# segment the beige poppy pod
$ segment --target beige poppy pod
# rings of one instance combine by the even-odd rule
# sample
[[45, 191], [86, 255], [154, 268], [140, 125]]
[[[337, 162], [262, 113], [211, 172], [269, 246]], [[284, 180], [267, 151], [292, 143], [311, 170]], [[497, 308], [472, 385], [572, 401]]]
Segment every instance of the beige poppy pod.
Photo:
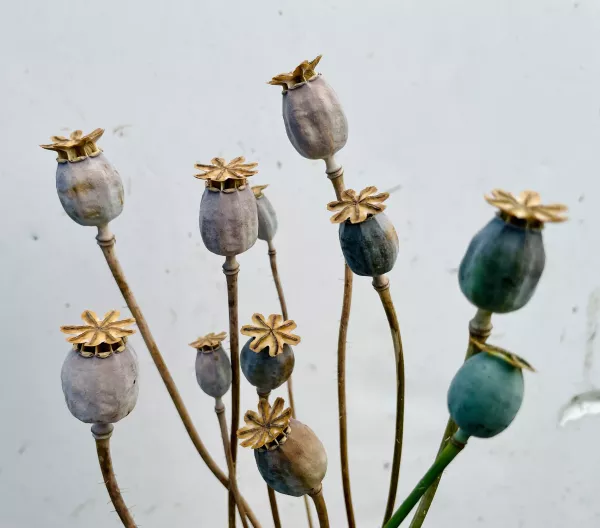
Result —
[[346, 143], [348, 135], [348, 123], [338, 96], [321, 75], [315, 72], [315, 68], [321, 59], [320, 55], [312, 61], [303, 61], [294, 71], [275, 76], [268, 84], [283, 86], [283, 117], [287, 135], [291, 143], [302, 156], [311, 159], [327, 159], [343, 148]]
[[95, 144], [105, 131], [99, 128], [84, 136], [81, 130], [74, 131], [69, 138], [53, 135], [51, 144], [41, 145], [44, 149], [56, 151], [58, 155], [57, 159], [56, 186], [59, 198], [67, 215], [81, 226], [104, 226], [122, 213], [124, 202], [124, 191], [120, 175], [102, 153], [101, 149]]
[[118, 320], [119, 312], [115, 310], [109, 311], [101, 320], [94, 312], [87, 310], [81, 315], [85, 325], [61, 327], [61, 331], [72, 336], [67, 339], [73, 346], [63, 364], [61, 373], [62, 387], [67, 405], [72, 415], [84, 423], [109, 424], [117, 422], [128, 415], [133, 409], [137, 401], [139, 368], [136, 353], [127, 343], [127, 339], [135, 330], [126, 327], [136, 322], [133, 318]]
[[244, 157], [237, 157], [227, 164], [223, 158], [214, 158], [210, 164], [195, 164], [196, 168], [202, 171], [196, 178], [205, 180], [206, 184], [200, 207], [199, 223], [201, 235], [205, 245], [209, 251], [222, 256], [233, 256], [241, 254], [251, 248], [256, 242], [258, 235], [258, 221], [256, 200], [252, 191], [248, 185], [246, 178], [257, 173], [255, 169], [257, 163], [245, 163]]

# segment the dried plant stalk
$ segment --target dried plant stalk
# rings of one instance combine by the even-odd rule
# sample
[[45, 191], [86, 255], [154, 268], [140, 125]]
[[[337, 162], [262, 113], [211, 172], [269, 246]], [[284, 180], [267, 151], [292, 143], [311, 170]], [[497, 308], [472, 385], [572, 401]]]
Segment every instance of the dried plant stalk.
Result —
[[281, 522], [279, 514], [275, 491], [267, 485], [269, 501], [273, 518], [274, 528], [281, 528]]
[[396, 367], [396, 378], [397, 386], [396, 409], [395, 436], [393, 457], [391, 471], [389, 492], [384, 517], [384, 525], [391, 516], [394, 508], [398, 484], [401, 459], [403, 442], [404, 408], [404, 396], [405, 380], [403, 350], [398, 320], [394, 305], [391, 297], [389, 281], [386, 276], [374, 277], [373, 284], [380, 297], [388, 320], [392, 336], [395, 355]]
[[[469, 341], [465, 358], [465, 362], [480, 350], [471, 342], [474, 339], [484, 343], [491, 333], [492, 328], [491, 321], [491, 313], [483, 310], [479, 309], [469, 325]], [[409, 528], [420, 528], [423, 524], [437, 491], [442, 475], [440, 474], [429, 487], [421, 499], [418, 506]], [[437, 456], [440, 455], [458, 429], [458, 427], [451, 418], [449, 418], [444, 433], [438, 452]]]
[[311, 495], [315, 505], [318, 516], [320, 528], [329, 528], [329, 522], [327, 509], [325, 501], [323, 495], [321, 486], [318, 492]]
[[[106, 225], [98, 228], [99, 233], [97, 240], [115, 280], [138, 327], [150, 354], [181, 419], [186, 430], [196, 449], [205, 463], [218, 480], [228, 489], [230, 488], [229, 480], [210, 455], [196, 429], [172, 377], [153, 337], [143, 314], [128, 284], [121, 266], [114, 250], [115, 238]], [[245, 510], [250, 521], [255, 528], [260, 528], [260, 524], [247, 503], [242, 499]]]

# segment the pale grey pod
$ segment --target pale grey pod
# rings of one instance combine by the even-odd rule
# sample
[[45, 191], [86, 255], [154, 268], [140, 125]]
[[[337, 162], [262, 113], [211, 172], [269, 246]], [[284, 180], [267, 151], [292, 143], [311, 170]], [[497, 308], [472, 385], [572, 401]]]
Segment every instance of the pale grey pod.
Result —
[[198, 350], [196, 360], [195, 366], [197, 382], [203, 391], [208, 395], [214, 398], [221, 398], [227, 393], [231, 385], [232, 380], [232, 376], [230, 360], [221, 346], [215, 349], [209, 350]]
[[79, 161], [58, 163], [56, 175], [56, 187], [62, 206], [71, 219], [81, 225], [88, 226], [99, 226], [107, 224], [118, 216], [123, 211], [124, 195], [122, 181], [118, 172], [108, 161], [103, 154], [91, 157], [87, 157]]
[[261, 196], [256, 198], [258, 215], [258, 238], [265, 241], [271, 241], [274, 237], [277, 231], [278, 223], [277, 217], [274, 209], [271, 203], [264, 194]]
[[299, 153], [304, 157], [311, 159], [324, 159], [333, 155], [346, 145], [348, 134], [348, 123], [340, 102], [335, 92], [320, 75], [316, 75], [307, 81], [293, 86], [283, 92], [283, 117], [288, 138]]
[[61, 377], [63, 391], [67, 405], [70, 411], [76, 418], [85, 423], [95, 423], [102, 424], [115, 423], [127, 416], [134, 409], [138, 396], [138, 381], [139, 370], [136, 354], [130, 346], [126, 345], [122, 352], [112, 354], [104, 359], [97, 356], [83, 357], [74, 348], [69, 352], [62, 366]]
[[200, 216], [199, 220], [201, 235], [204, 243], [209, 251], [222, 256], [233, 256], [238, 255], [246, 251], [254, 245], [258, 236], [258, 221], [256, 199], [248, 184], [236, 189], [228, 189], [221, 191], [209, 188], [205, 188], [200, 207]]

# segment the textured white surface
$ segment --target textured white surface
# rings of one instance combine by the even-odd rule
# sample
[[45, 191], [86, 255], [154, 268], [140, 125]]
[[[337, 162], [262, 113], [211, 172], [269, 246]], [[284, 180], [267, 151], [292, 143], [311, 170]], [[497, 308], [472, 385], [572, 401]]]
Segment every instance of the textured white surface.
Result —
[[[350, 126], [349, 144], [339, 153], [349, 187], [397, 187], [387, 209], [401, 240], [401, 253], [391, 279], [406, 348], [407, 390], [406, 440], [399, 499], [409, 491], [432, 460], [446, 419], [445, 391], [465, 352], [467, 323], [474, 311], [459, 292], [455, 271], [470, 238], [493, 214], [481, 196], [496, 186], [510, 190], [538, 189], [546, 200], [570, 204], [572, 221], [546, 230], [548, 264], [535, 299], [520, 312], [496, 318], [494, 341], [528, 358], [540, 371], [526, 377], [526, 401], [513, 426], [495, 440], [473, 441], [444, 480], [426, 526], [592, 528], [600, 523], [598, 484], [600, 420], [594, 417], [557, 428], [558, 411], [574, 394], [600, 382], [597, 362], [583, 375], [588, 330], [586, 306], [600, 279], [598, 172], [600, 168], [600, 4], [594, 0], [462, 0], [247, 2], [35, 1], [6, 3], [0, 21], [1, 71], [0, 75], [1, 213], [3, 381], [0, 387], [0, 527], [97, 528], [119, 525], [102, 484], [89, 427], [74, 421], [63, 402], [59, 370], [69, 346], [57, 327], [77, 323], [82, 309], [106, 310], [124, 305], [96, 245], [94, 229], [78, 226], [63, 213], [54, 188], [55, 157], [36, 146], [66, 128], [107, 128], [100, 144], [125, 179], [126, 209], [113, 225], [122, 264], [205, 442], [224, 468], [214, 407], [195, 384], [194, 351], [186, 345], [200, 334], [228, 328], [222, 261], [203, 247], [197, 225], [202, 183], [193, 178], [193, 162], [241, 155], [260, 163], [256, 183], [269, 183], [268, 195], [278, 212], [281, 230], [275, 240], [290, 312], [303, 339], [296, 352], [296, 396], [299, 415], [323, 440], [331, 461], [324, 488], [334, 528], [345, 526], [337, 450], [336, 347], [343, 269], [336, 231], [324, 206], [334, 196], [322, 163], [302, 159], [288, 142], [281, 117], [280, 89], [264, 85], [271, 76], [324, 52], [320, 68], [344, 103]], [[132, 341], [141, 362], [140, 398], [136, 410], [114, 429], [114, 458], [119, 481], [141, 527], [226, 526], [226, 494], [196, 456], [138, 334]], [[348, 383], [351, 472], [359, 526], [378, 526], [387, 492], [394, 410], [391, 339], [376, 295], [366, 279], [357, 279], [349, 337]], [[240, 324], [248, 322], [252, 313], [278, 311], [264, 242], [240, 257]], [[250, 452], [241, 450], [240, 487], [266, 526], [270, 526], [267, 495]], [[306, 527], [301, 500], [279, 499], [285, 527]], [[243, 384], [243, 409], [254, 406], [253, 388]]]

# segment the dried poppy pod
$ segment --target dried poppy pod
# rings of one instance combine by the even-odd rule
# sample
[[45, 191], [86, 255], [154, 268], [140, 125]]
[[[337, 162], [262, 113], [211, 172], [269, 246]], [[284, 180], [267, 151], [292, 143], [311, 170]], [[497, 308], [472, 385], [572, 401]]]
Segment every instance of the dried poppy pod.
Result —
[[99, 128], [84, 136], [81, 130], [74, 131], [69, 139], [61, 136], [53, 136], [51, 144], [41, 145], [42, 148], [56, 151], [58, 155], [57, 159], [56, 186], [60, 201], [69, 217], [79, 224], [86, 226], [101, 226], [107, 224], [122, 213], [124, 201], [124, 192], [120, 175], [104, 156], [101, 149], [97, 147], [96, 142], [102, 135], [104, 130]]
[[197, 350], [196, 364], [195, 365], [197, 382], [203, 391], [208, 395], [216, 399], [221, 398], [227, 393], [231, 385], [232, 377], [231, 364], [229, 359], [222, 347], [222, 342], [226, 337], [227, 333], [223, 332], [218, 334], [210, 333], [207, 335], [199, 338], [189, 345]]
[[127, 343], [127, 338], [135, 331], [126, 327], [136, 322], [133, 318], [118, 320], [120, 312], [113, 310], [105, 314], [101, 321], [93, 311], [83, 311], [82, 318], [86, 324], [79, 326], [63, 326], [60, 331], [74, 336], [67, 339], [73, 346], [62, 366], [61, 377], [63, 391], [68, 408], [75, 417], [84, 423], [105, 424], [115, 423], [128, 415], [134, 408], [138, 397], [138, 364], [135, 352]]
[[263, 192], [269, 185], [260, 185], [251, 187], [256, 199], [258, 218], [258, 239], [269, 242], [272, 241], [277, 231], [278, 223], [275, 211], [269, 199], [265, 196]]
[[321, 54], [312, 61], [303, 61], [293, 72], [276, 75], [268, 84], [283, 86], [283, 117], [287, 135], [291, 143], [303, 157], [311, 159], [327, 159], [343, 148], [346, 143], [348, 135], [348, 123], [337, 95], [320, 74], [315, 73], [315, 68], [321, 59]]
[[246, 325], [241, 328], [241, 334], [252, 337], [244, 346], [241, 353], [241, 367], [245, 377], [262, 394], [270, 392], [285, 383], [292, 373], [295, 361], [293, 350], [290, 345], [297, 345], [302, 339], [298, 336], [291, 333], [297, 326], [293, 320], [283, 321], [283, 316], [273, 314], [266, 318], [261, 314], [256, 313], [252, 317], [253, 325]]
[[525, 305], [533, 295], [543, 271], [545, 263], [545, 254], [542, 233], [544, 223], [565, 221], [566, 206], [558, 204], [544, 206], [540, 204], [540, 195], [532, 191], [524, 191], [518, 197], [501, 190], [493, 190], [491, 196], [486, 196], [486, 201], [499, 208], [499, 213], [473, 238], [461, 263], [458, 276], [461, 289], [464, 295], [477, 307], [490, 312], [505, 313], [517, 310]]
[[484, 438], [493, 437], [506, 429], [513, 421], [522, 403], [524, 391], [524, 383], [522, 369], [534, 370], [529, 363], [514, 354], [500, 348], [472, 340], [481, 351], [463, 364], [452, 381], [448, 393], [448, 406], [452, 419], [466, 435]]
[[393, 268], [398, 254], [399, 242], [395, 229], [383, 211], [386, 207], [382, 202], [389, 197], [388, 193], [377, 193], [377, 187], [370, 186], [361, 191], [357, 196], [356, 191], [349, 189], [342, 192], [341, 200], [332, 202], [327, 205], [328, 210], [337, 213], [331, 217], [331, 222], [340, 224], [339, 235], [342, 250], [347, 264], [355, 275], [376, 277], [385, 274]]
[[222, 256], [236, 256], [246, 251], [256, 243], [258, 235], [258, 224], [256, 200], [252, 191], [248, 185], [246, 178], [257, 173], [255, 169], [257, 163], [245, 163], [244, 157], [238, 157], [226, 164], [223, 158], [213, 158], [210, 165], [198, 164], [194, 167], [202, 171], [194, 177], [205, 180], [206, 186], [201, 202], [199, 223], [202, 238], [205, 245], [209, 251]]
[[277, 397], [272, 408], [266, 399], [260, 399], [258, 407], [259, 413], [248, 411], [244, 417], [246, 426], [237, 431], [237, 436], [242, 440], [241, 446], [253, 448], [258, 470], [268, 486], [280, 493], [296, 497], [319, 492], [327, 469], [327, 456], [322, 443], [309, 427], [292, 418], [290, 408], [284, 409], [284, 400]]

